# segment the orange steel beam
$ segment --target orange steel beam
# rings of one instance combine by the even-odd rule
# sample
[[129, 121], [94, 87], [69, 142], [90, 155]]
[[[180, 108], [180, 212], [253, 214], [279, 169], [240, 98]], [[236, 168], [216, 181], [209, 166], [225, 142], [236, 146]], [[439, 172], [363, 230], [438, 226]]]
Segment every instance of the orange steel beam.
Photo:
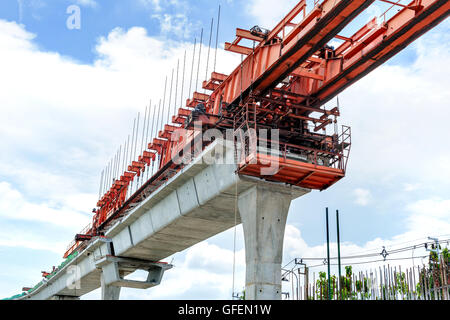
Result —
[[306, 70], [304, 68], [300, 68], [295, 70], [290, 74], [297, 76], [322, 81], [324, 80], [324, 76], [313, 72], [310, 72]]
[[356, 16], [371, 4], [375, 0], [325, 0], [304, 18], [290, 33], [285, 40], [272, 43], [285, 26], [285, 22], [290, 22], [302, 11], [303, 1], [291, 11], [281, 23], [269, 34], [268, 39], [253, 49], [245, 51], [248, 55], [241, 65], [236, 68], [211, 96], [215, 101], [213, 113], [217, 114], [219, 107], [219, 99], [215, 98], [223, 96], [223, 102], [230, 103], [237, 103], [242, 96], [247, 97], [250, 91], [262, 92], [274, 86], [314, 54], [336, 35]]
[[282, 21], [280, 21], [270, 33], [268, 36], [268, 39], [272, 39], [280, 34], [288, 24], [290, 25], [293, 19], [295, 19], [302, 11], [305, 12], [306, 6], [306, 1], [302, 0], [284, 17]]
[[255, 35], [250, 31], [238, 28], [236, 30], [236, 36], [237, 38], [246, 39], [253, 41], [257, 41], [259, 42], [263, 40], [264, 38], [258, 35]]
[[[311, 106], [320, 106], [327, 102], [348, 87], [384, 63], [416, 39], [434, 27], [450, 15], [450, 2], [445, 0], [421, 0], [422, 9], [415, 12], [405, 7], [385, 23], [381, 24], [372, 21], [370, 27], [366, 26], [352, 37], [354, 43], [346, 42], [336, 49], [337, 56], [335, 60], [329, 62], [322, 82], [316, 82], [316, 87], [305, 83], [299, 91], [305, 96], [314, 97], [315, 101]], [[412, 1], [410, 6], [414, 5], [416, 1]], [[315, 89], [306, 90], [308, 86]]]
[[225, 50], [237, 53], [246, 55], [250, 55], [252, 52], [253, 51], [252, 48], [250, 48], [236, 44], [232, 43], [225, 42]]

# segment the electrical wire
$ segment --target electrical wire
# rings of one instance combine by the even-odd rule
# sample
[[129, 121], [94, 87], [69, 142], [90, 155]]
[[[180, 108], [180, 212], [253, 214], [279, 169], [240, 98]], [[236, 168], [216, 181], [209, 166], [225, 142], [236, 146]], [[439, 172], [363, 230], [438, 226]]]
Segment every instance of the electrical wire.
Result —
[[[359, 265], [364, 264], [368, 264], [381, 262], [394, 261], [407, 260], [418, 259], [422, 259], [428, 257], [428, 255], [424, 256], [409, 257], [401, 258], [392, 258], [384, 260], [385, 259], [379, 260], [368, 261], [360, 262], [356, 262], [352, 263], [344, 264], [346, 266]], [[324, 267], [325, 265], [326, 264], [322, 264], [318, 265], [308, 266], [308, 268]], [[332, 266], [338, 266], [338, 264], [329, 264]]]
[[[425, 247], [425, 244], [435, 244], [429, 241], [424, 243], [413, 245], [415, 246], [410, 246], [389, 251], [388, 252], [389, 255], [397, 254], [407, 252], [413, 250], [413, 251], [421, 247]], [[372, 254], [361, 254], [350, 256], [342, 256], [340, 260], [350, 260], [366, 258], [376, 257], [381, 255], [381, 253], [376, 253]], [[326, 261], [326, 258], [322, 257], [317, 257], [313, 258], [309, 258], [293, 259], [282, 268], [285, 268], [297, 260], [308, 261]], [[442, 239], [444, 240], [439, 240], [439, 244], [445, 243], [450, 241], [450, 239]], [[339, 257], [330, 257], [330, 260], [337, 260]], [[384, 259], [380, 261], [388, 261], [393, 259]], [[411, 257], [408, 259], [412, 259], [415, 257]], [[358, 264], [357, 262], [353, 264]], [[333, 265], [335, 264], [330, 264]]]

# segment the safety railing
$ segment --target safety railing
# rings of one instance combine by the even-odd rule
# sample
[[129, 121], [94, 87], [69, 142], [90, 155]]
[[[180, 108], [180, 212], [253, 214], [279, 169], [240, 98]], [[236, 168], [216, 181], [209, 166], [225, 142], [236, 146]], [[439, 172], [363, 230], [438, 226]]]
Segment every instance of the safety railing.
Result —
[[328, 140], [331, 147], [325, 149], [319, 149], [288, 143], [276, 141], [259, 137], [255, 134], [245, 133], [241, 132], [239, 136], [238, 142], [240, 142], [239, 155], [239, 164], [241, 167], [248, 164], [249, 159], [255, 161], [257, 153], [266, 154], [270, 156], [274, 156], [285, 162], [289, 159], [301, 161], [319, 166], [323, 166], [343, 170], [345, 173], [349, 157], [351, 142], [351, 128], [347, 126], [342, 126], [342, 133], [337, 137], [337, 141], [332, 142], [332, 137], [326, 137]]
[[[66, 258], [70, 255], [78, 248], [81, 243], [81, 241], [77, 241], [74, 239], [69, 245], [66, 250], [66, 252], [64, 256], [64, 258]], [[92, 229], [92, 223], [89, 223], [88, 225], [81, 230], [79, 234], [83, 234], [84, 235], [89, 233]]]
[[390, 17], [387, 17], [387, 15], [393, 13], [393, 9], [396, 7], [406, 8], [409, 7], [405, 4], [401, 2], [405, 0], [390, 1], [382, 0], [384, 2], [390, 4], [390, 5], [387, 10], [383, 12], [380, 16], [380, 17], [384, 24]]

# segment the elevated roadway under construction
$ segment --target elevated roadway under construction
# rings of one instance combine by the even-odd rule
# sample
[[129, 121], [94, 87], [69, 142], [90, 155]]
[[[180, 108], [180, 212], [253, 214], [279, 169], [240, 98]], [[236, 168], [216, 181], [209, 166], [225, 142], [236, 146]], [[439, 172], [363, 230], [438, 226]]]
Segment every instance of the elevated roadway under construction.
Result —
[[[247, 273], [247, 284], [246, 295], [247, 299], [281, 299], [281, 272], [282, 252], [285, 226], [290, 204], [292, 200], [310, 192], [311, 190], [279, 183], [273, 183], [250, 177], [241, 177], [236, 172], [237, 167], [234, 163], [234, 150], [221, 141], [217, 140], [202, 152], [201, 156], [178, 173], [110, 229], [103, 238], [96, 239], [75, 258], [46, 283], [22, 299], [76, 299], [102, 286], [102, 299], [119, 299], [120, 287], [126, 287], [146, 289], [159, 284], [165, 271], [173, 266], [153, 262], [162, 260], [226, 230], [238, 224], [243, 223], [245, 238]], [[150, 272], [147, 281], [134, 281], [125, 279], [126, 275], [140, 269]], [[211, 163], [217, 151], [225, 157], [225, 163]]]
[[[339, 34], [376, 0], [318, 0], [308, 13], [305, 0], [299, 2], [272, 31], [255, 27], [250, 30], [237, 29], [235, 41], [225, 44], [225, 49], [247, 57], [228, 75], [214, 73], [201, 87], [210, 94], [194, 92], [184, 105], [178, 105], [177, 89], [173, 106], [171, 92], [168, 107], [160, 103], [156, 117], [156, 104], [153, 110], [153, 123], [150, 131], [150, 114], [146, 109], [147, 138], [142, 131], [141, 149], [137, 150], [138, 140], [139, 116], [132, 140], [119, 149], [102, 174], [99, 197], [92, 221], [73, 241], [65, 254], [66, 264], [50, 273], [45, 273], [42, 283], [12, 299], [77, 299], [101, 286], [103, 299], [119, 299], [121, 287], [146, 289], [160, 284], [166, 271], [173, 267], [160, 261], [241, 223], [244, 231], [246, 259], [246, 299], [281, 299], [281, 261], [285, 226], [291, 201], [313, 190], [326, 190], [345, 177], [351, 144], [351, 129], [345, 125], [340, 133], [336, 122], [340, 114], [339, 106], [327, 111], [324, 104], [389, 59], [422, 35], [447, 18], [450, 12], [450, 2], [442, 0], [414, 0], [407, 3], [379, 0], [390, 7], [382, 16], [357, 27], [353, 35]], [[202, 145], [197, 153], [196, 137], [212, 129], [219, 133], [217, 139]], [[145, 270], [149, 274], [145, 281], [132, 280], [126, 277], [137, 270]], [[263, 174], [266, 160], [274, 161], [280, 165], [270, 175]], [[237, 147], [224, 143], [225, 132], [230, 132]], [[186, 163], [177, 163], [187, 154], [199, 154]], [[262, 143], [275, 151], [268, 156], [260, 147]], [[221, 155], [226, 159], [223, 163], [211, 160]], [[341, 41], [337, 48], [328, 45], [334, 40]], [[246, 47], [241, 40], [250, 40], [254, 46]], [[272, 132], [270, 137], [260, 134], [264, 130]], [[334, 125], [334, 133], [325, 130]], [[164, 123], [165, 115], [171, 121]], [[170, 118], [172, 106], [175, 114]]]

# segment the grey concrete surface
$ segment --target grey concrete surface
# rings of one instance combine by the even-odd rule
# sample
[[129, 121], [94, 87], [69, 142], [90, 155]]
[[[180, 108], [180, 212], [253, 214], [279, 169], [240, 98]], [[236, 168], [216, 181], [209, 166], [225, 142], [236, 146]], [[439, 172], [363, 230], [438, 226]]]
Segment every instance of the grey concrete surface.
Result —
[[306, 190], [302, 191], [295, 191], [291, 188], [283, 186], [276, 186], [265, 183], [257, 184], [246, 191], [239, 196], [238, 204], [244, 232], [246, 259], [246, 299], [251, 300], [281, 300], [281, 268], [284, 236], [287, 217], [290, 205], [292, 200], [301, 196], [307, 192]]

